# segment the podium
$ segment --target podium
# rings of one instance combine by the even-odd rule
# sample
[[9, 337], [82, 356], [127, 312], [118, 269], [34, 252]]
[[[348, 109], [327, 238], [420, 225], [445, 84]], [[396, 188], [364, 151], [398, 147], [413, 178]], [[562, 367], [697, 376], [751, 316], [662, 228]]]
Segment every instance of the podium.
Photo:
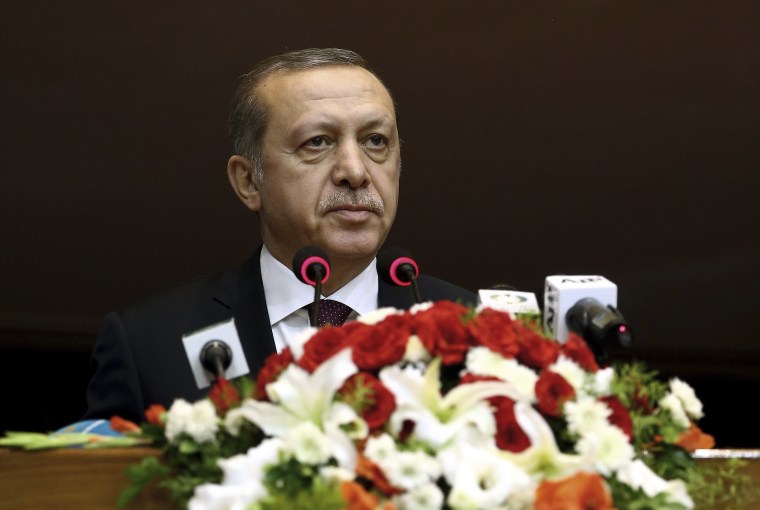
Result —
[[[62, 449], [38, 451], [25, 451], [0, 448], [0, 510], [31, 510], [95, 510], [116, 508], [116, 502], [121, 491], [130, 484], [124, 470], [138, 463], [145, 457], [159, 454], [159, 450], [142, 448], [92, 449]], [[760, 450], [698, 450], [695, 455], [698, 463], [724, 463], [731, 458], [741, 458], [747, 462], [742, 472], [760, 484]], [[172, 510], [179, 507], [170, 500], [166, 491], [148, 487], [125, 509], [156, 510]]]
[[[124, 472], [128, 467], [138, 464], [147, 456], [158, 455], [161, 451], [147, 448], [79, 449], [64, 449], [29, 451], [0, 448], [0, 509], [35, 510], [87, 510], [115, 509], [119, 494], [131, 483]], [[148, 487], [124, 509], [165, 510], [177, 508], [166, 491]]]

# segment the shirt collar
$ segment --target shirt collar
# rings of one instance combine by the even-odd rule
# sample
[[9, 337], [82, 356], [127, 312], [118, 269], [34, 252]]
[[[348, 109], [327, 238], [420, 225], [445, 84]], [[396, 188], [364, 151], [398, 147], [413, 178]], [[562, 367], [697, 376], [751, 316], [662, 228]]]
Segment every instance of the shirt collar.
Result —
[[[312, 287], [298, 280], [292, 270], [273, 257], [264, 245], [260, 257], [261, 274], [271, 326], [275, 324], [292, 313], [313, 302], [314, 296], [314, 291]], [[368, 313], [378, 308], [378, 278], [376, 268], [376, 262], [374, 258], [367, 267], [357, 276], [328, 298], [339, 301], [349, 306], [360, 315]]]

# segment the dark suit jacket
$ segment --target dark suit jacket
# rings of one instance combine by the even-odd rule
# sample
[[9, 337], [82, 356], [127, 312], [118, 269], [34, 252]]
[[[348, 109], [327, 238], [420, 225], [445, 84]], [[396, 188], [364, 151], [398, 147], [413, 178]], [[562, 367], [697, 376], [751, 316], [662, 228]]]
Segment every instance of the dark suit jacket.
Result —
[[[168, 408], [177, 397], [192, 402], [204, 397], [208, 391], [198, 389], [183, 346], [183, 335], [234, 317], [241, 344], [251, 373], [256, 374], [266, 358], [275, 350], [261, 277], [260, 249], [239, 268], [197, 279], [153, 298], [121, 313], [112, 312], [104, 319], [91, 360], [92, 377], [87, 390], [88, 409], [84, 418], [108, 418], [115, 415], [138, 422], [144, 421], [144, 411], [150, 404], [162, 404]], [[477, 301], [474, 293], [435, 278], [421, 275], [418, 281], [423, 301], [451, 300], [474, 305]], [[388, 285], [379, 279], [379, 307], [390, 306], [405, 310], [415, 303], [412, 289]]]

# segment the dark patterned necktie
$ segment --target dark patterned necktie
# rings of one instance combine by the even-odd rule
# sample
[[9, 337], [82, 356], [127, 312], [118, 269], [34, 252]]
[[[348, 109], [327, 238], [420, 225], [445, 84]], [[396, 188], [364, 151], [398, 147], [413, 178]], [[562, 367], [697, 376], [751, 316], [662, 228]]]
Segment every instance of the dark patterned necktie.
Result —
[[322, 327], [328, 324], [336, 326], [342, 325], [347, 319], [353, 310], [348, 306], [338, 301], [327, 299], [321, 299], [320, 301], [317, 320], [317, 327]]

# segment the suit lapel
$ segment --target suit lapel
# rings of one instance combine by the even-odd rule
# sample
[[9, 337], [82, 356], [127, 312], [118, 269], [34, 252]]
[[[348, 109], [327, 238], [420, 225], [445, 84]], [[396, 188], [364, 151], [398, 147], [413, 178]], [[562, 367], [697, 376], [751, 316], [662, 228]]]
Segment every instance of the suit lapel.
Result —
[[261, 247], [231, 276], [231, 280], [225, 288], [215, 294], [213, 298], [217, 305], [221, 305], [229, 308], [235, 320], [235, 324], [250, 371], [251, 375], [255, 375], [268, 356], [275, 352], [275, 348], [262, 281], [260, 267], [260, 257]]

